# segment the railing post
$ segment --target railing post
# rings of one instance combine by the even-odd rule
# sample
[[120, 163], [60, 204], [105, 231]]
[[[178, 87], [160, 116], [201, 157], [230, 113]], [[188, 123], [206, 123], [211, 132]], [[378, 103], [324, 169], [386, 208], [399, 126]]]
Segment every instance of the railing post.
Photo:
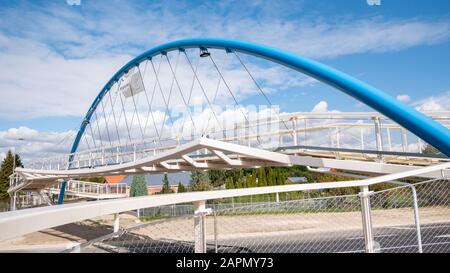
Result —
[[418, 153], [421, 154], [422, 154], [422, 150], [423, 148], [421, 140], [418, 136], [417, 138], [418, 142]]
[[368, 253], [373, 253], [374, 251], [374, 245], [372, 225], [371, 217], [371, 213], [370, 196], [373, 192], [369, 191], [369, 190], [368, 186], [362, 186], [359, 195], [361, 202], [361, 210], [362, 218], [363, 232], [365, 243], [365, 251]]
[[340, 131], [338, 127], [335, 127], [336, 141], [336, 146], [339, 150], [340, 146]]
[[383, 150], [381, 134], [381, 126], [379, 117], [373, 117], [375, 128], [376, 144], [376, 148], [379, 153], [377, 155], [378, 160], [381, 162], [383, 161], [383, 156], [380, 152], [384, 151]]
[[403, 152], [408, 152], [408, 142], [407, 137], [406, 130], [402, 128], [401, 130], [402, 140], [402, 146]]
[[234, 139], [236, 144], [240, 144], [238, 140], [237, 133], [238, 128], [237, 124], [234, 124]]
[[295, 116], [292, 120], [293, 134], [294, 142], [294, 146], [298, 146], [298, 142], [297, 129], [297, 119]]
[[335, 127], [336, 141], [336, 148], [338, 149], [336, 153], [336, 159], [340, 159], [340, 151], [339, 153], [340, 145], [340, 129], [337, 127]]
[[206, 206], [206, 201], [204, 200], [200, 200], [202, 201], [195, 202], [195, 207], [196, 209], [194, 213], [194, 252], [197, 253], [206, 253], [206, 215], [210, 214], [211, 213], [211, 209], [206, 209], [205, 204]]
[[248, 148], [249, 147], [251, 146], [250, 133], [250, 124], [248, 119], [246, 119], [245, 123], [246, 123], [245, 133], [246, 135]]
[[304, 138], [305, 136], [304, 144], [305, 146], [309, 145], [307, 143], [307, 120], [308, 119], [304, 118]]
[[364, 129], [362, 126], [360, 129], [360, 139], [361, 145], [361, 149], [363, 152], [365, 148], [364, 141]]
[[387, 136], [389, 151], [392, 151], [392, 147], [391, 136], [390, 128], [388, 126], [387, 131]]

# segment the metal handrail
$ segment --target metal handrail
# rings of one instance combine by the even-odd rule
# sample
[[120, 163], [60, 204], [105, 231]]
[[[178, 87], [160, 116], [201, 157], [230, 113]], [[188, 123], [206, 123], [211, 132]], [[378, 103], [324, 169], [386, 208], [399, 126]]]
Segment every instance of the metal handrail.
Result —
[[[450, 162], [442, 164], [435, 165], [413, 170], [360, 180], [318, 183], [312, 183], [237, 189], [197, 192], [192, 192], [173, 194], [128, 198], [81, 203], [67, 204], [50, 207], [34, 208], [8, 212], [0, 213], [0, 240], [5, 240], [44, 229], [101, 216], [139, 209], [167, 205], [192, 202], [203, 202], [207, 200], [254, 195], [298, 191], [317, 190], [352, 187], [366, 187], [377, 184], [383, 183], [436, 171], [442, 171], [450, 168]], [[443, 176], [442, 179], [449, 179]]]
[[[156, 154], [181, 145], [180, 139], [170, 138], [163, 139], [160, 141], [171, 141], [177, 144], [161, 147], [156, 144], [157, 139], [152, 138], [128, 143], [108, 146], [83, 151], [60, 156], [45, 158], [29, 164], [34, 168], [41, 166], [41, 169], [51, 169], [56, 170], [66, 169], [69, 165], [73, 168], [78, 168], [117, 164], [130, 161], [125, 158], [129, 156], [133, 160], [140, 156], [150, 153]], [[249, 141], [264, 137], [278, 136], [279, 138], [296, 135], [300, 136], [304, 133], [333, 128], [337, 129], [358, 128], [364, 129], [365, 128], [373, 129], [375, 124], [359, 123], [329, 123], [309, 127], [295, 126], [274, 132], [270, 132], [254, 134], [247, 133], [238, 137], [236, 136], [218, 137], [217, 140], [230, 142], [242, 140]], [[329, 117], [362, 117], [369, 120], [382, 117], [382, 115], [377, 113], [291, 113], [280, 115], [281, 119], [273, 119], [268, 121], [267, 119], [257, 119], [251, 121], [252, 125], [256, 121], [258, 125], [263, 125], [273, 123], [280, 123], [281, 120], [288, 121], [304, 119], [309, 119], [313, 117], [333, 119]], [[380, 129], [398, 129], [403, 130], [403, 128], [395, 123], [379, 123]], [[449, 115], [444, 118], [449, 120], [450, 112], [426, 113], [433, 116]], [[237, 130], [243, 129], [238, 125], [250, 126], [246, 123], [236, 123], [232, 129]], [[135, 147], [141, 145], [153, 145], [153, 147], [137, 150]], [[222, 134], [229, 129], [208, 132], [208, 134]], [[363, 147], [364, 139], [361, 137], [355, 145], [359, 145]], [[397, 153], [405, 153], [404, 156], [415, 157], [406, 151]], [[338, 141], [331, 143], [331, 146], [339, 146]], [[420, 139], [418, 139], [419, 148], [422, 144]], [[308, 145], [303, 145], [303, 149], [307, 149]], [[391, 137], [388, 136], [389, 147]], [[69, 162], [67, 158], [74, 158]], [[390, 130], [386, 133], [390, 134]], [[365, 154], [363, 151], [359, 153]], [[120, 159], [118, 163], [116, 159]], [[450, 124], [446, 127], [450, 127]]]

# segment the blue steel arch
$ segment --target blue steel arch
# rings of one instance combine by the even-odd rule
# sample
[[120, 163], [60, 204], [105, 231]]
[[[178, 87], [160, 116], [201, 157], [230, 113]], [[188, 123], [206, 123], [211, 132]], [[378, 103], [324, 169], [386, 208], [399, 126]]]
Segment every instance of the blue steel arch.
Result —
[[71, 153], [75, 153], [85, 129], [99, 103], [115, 82], [119, 80], [121, 76], [129, 70], [143, 61], [161, 53], [188, 48], [212, 48], [229, 50], [233, 50], [269, 60], [296, 70], [338, 89], [349, 95], [393, 120], [439, 150], [446, 155], [450, 157], [450, 130], [437, 122], [409, 106], [402, 103], [391, 96], [375, 88], [342, 72], [310, 59], [271, 47], [248, 42], [227, 39], [207, 38], [197, 38], [176, 41], [163, 44], [155, 47], [143, 53], [132, 60], [122, 67], [107, 83], [95, 99], [88, 111], [82, 123], [72, 146]]

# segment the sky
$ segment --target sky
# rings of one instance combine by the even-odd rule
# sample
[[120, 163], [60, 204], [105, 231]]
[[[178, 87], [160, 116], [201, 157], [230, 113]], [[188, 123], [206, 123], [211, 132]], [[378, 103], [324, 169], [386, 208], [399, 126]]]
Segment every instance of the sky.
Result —
[[[131, 59], [146, 50], [165, 42], [194, 37], [214, 37], [238, 39], [264, 44], [311, 58], [349, 74], [374, 86], [421, 111], [433, 111], [450, 110], [450, 0], [381, 0], [379, 5], [369, 5], [366, 0], [335, 1], [331, 0], [261, 1], [175, 1], [95, 0], [12, 1], [0, 0], [0, 64], [0, 159], [11, 147], [25, 158], [40, 157], [49, 152], [67, 152], [71, 143], [66, 143], [78, 128], [88, 108], [103, 86], [118, 69]], [[273, 73], [266, 73], [270, 78], [271, 98], [285, 112], [308, 111], [372, 111], [367, 107], [329, 86], [290, 74], [284, 70], [277, 70]], [[254, 98], [242, 94], [242, 103], [253, 103]]]

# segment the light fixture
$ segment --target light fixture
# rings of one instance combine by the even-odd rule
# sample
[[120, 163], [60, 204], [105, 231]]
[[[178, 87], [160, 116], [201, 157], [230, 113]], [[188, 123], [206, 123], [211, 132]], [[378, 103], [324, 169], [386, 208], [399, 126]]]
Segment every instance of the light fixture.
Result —
[[205, 57], [209, 57], [210, 55], [210, 54], [206, 48], [200, 48], [200, 57], [204, 58]]

